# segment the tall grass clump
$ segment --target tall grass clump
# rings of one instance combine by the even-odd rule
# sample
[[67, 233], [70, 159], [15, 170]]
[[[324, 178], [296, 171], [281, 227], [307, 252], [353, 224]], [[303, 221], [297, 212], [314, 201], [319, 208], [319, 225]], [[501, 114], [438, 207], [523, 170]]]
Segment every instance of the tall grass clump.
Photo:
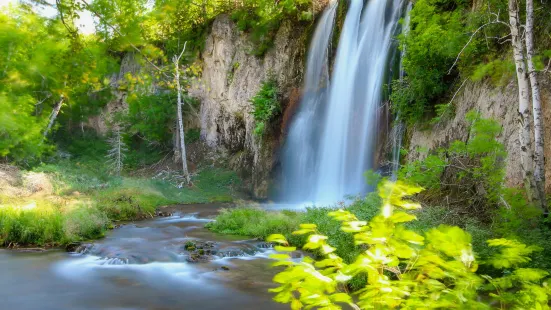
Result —
[[106, 215], [102, 212], [91, 206], [76, 206], [69, 210], [63, 210], [63, 206], [41, 201], [33, 201], [24, 206], [14, 205], [4, 205], [0, 206], [0, 246], [12, 247], [25, 246], [57, 246], [77, 241], [93, 239], [103, 237], [105, 232], [109, 227], [109, 221]]
[[266, 237], [275, 232], [290, 233], [297, 227], [300, 222], [299, 214], [291, 211], [275, 212], [266, 211], [259, 208], [249, 208], [241, 207], [233, 209], [223, 209], [217, 217], [215, 221], [208, 224], [207, 227], [211, 230], [219, 233], [246, 236], [265, 239]]
[[12, 246], [20, 244], [51, 245], [61, 242], [64, 238], [63, 219], [62, 213], [53, 208], [27, 209], [16, 207], [8, 206], [0, 208], [0, 244], [7, 246]]

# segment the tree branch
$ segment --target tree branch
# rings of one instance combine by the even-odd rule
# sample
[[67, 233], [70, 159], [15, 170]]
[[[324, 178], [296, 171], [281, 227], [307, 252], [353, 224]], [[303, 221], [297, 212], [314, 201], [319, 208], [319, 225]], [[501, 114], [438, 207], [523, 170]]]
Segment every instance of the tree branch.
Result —
[[489, 22], [485, 24], [484, 24], [477, 29], [475, 31], [471, 36], [467, 43], [465, 44], [457, 56], [454, 62], [450, 68], [447, 73], [448, 75], [451, 74], [452, 69], [454, 68], [459, 60], [460, 57], [469, 44], [471, 43], [477, 33], [485, 27], [493, 24], [500, 23], [497, 21], [492, 21], [494, 22]]

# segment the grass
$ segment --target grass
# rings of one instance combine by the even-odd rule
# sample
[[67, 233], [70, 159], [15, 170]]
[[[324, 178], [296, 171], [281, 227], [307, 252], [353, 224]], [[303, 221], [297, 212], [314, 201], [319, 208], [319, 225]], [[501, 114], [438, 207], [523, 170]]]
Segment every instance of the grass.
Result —
[[[236, 189], [242, 184], [235, 172], [219, 168], [208, 167], [199, 171], [192, 179], [193, 185], [189, 187], [179, 188], [169, 181], [144, 177], [118, 176], [111, 175], [105, 163], [104, 154], [106, 150], [105, 143], [96, 139], [90, 139], [85, 142], [76, 142], [66, 148], [73, 154], [70, 158], [59, 159], [34, 168], [33, 173], [45, 173], [50, 183], [48, 187], [53, 187], [53, 192], [39, 192], [21, 196], [13, 195], [9, 196], [0, 189], [0, 246], [26, 246], [30, 245], [47, 246], [61, 245], [80, 240], [101, 238], [114, 221], [123, 221], [138, 220], [152, 217], [157, 207], [170, 204], [182, 204], [220, 202], [231, 202], [237, 194]], [[23, 191], [25, 184], [16, 185]]]
[[81, 206], [63, 206], [57, 202], [53, 203], [46, 200], [34, 199], [30, 203], [21, 206], [13, 205], [0, 205], [0, 244], [7, 246], [28, 245], [51, 246], [70, 243], [76, 241], [91, 239], [102, 237], [109, 226], [109, 221], [106, 215], [93, 207], [83, 205]]
[[223, 234], [227, 234], [247, 236], [265, 239], [267, 237], [272, 234], [279, 233], [289, 234], [297, 228], [300, 223], [301, 218], [300, 214], [292, 211], [274, 212], [270, 212], [257, 208], [247, 208], [246, 207], [231, 209], [223, 209], [217, 217], [215, 222], [208, 223], [207, 227], [213, 231]]
[[[340, 207], [334, 206], [331, 207], [309, 208], [304, 212], [278, 211], [268, 211], [257, 208], [240, 208], [224, 210], [215, 220], [207, 225], [210, 230], [224, 234], [232, 234], [260, 238], [265, 238], [271, 234], [278, 233], [285, 235], [292, 245], [300, 248], [304, 245], [306, 240], [303, 236], [295, 236], [290, 233], [297, 230], [300, 223], [309, 223], [316, 224], [319, 232], [329, 237], [328, 241], [330, 245], [336, 248], [336, 253], [348, 263], [352, 262], [357, 256], [361, 249], [355, 245], [351, 235], [342, 231], [338, 222], [327, 214]], [[537, 245], [541, 247], [541, 251], [535, 253], [532, 257], [531, 266], [551, 271], [551, 261], [549, 257], [551, 253], [551, 230], [543, 223], [533, 223], [531, 229], [514, 232], [514, 229], [509, 229], [510, 233], [505, 235], [499, 230], [477, 221], [475, 217], [462, 220], [461, 227], [471, 235], [473, 248], [481, 262], [496, 250], [487, 245], [486, 240], [504, 237], [518, 240], [529, 245]], [[415, 213], [418, 219], [408, 224], [408, 228], [422, 234], [441, 224], [451, 224], [458, 219], [450, 217], [451, 213], [443, 207], [426, 207]], [[361, 220], [368, 221], [379, 212], [380, 200], [375, 193], [371, 193], [364, 199], [358, 199], [346, 208]], [[360, 288], [366, 281], [360, 277], [352, 279], [350, 284], [351, 288]], [[486, 269], [485, 265], [481, 265], [480, 269]], [[525, 222], [520, 227], [527, 227]]]

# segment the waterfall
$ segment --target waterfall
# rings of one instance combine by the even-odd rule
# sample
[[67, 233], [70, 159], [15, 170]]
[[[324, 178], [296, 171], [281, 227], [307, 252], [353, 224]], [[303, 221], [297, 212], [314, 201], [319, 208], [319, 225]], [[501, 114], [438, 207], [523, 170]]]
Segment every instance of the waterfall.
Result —
[[[392, 158], [391, 167], [392, 171], [391, 180], [396, 181], [397, 177], [397, 173], [400, 166], [400, 153], [402, 144], [402, 140], [405, 130], [405, 126], [400, 118], [399, 114], [397, 114], [394, 121], [394, 125], [391, 130], [392, 152]], [[410, 18], [410, 12], [412, 8], [412, 2], [409, 2], [406, 9], [406, 12], [403, 24], [402, 33], [406, 35], [409, 30]], [[400, 57], [399, 75], [399, 79], [402, 80], [405, 76], [405, 72], [403, 66], [403, 59], [407, 50], [402, 49]]]
[[325, 78], [328, 70], [327, 49], [334, 21], [335, 3], [331, 4], [319, 21], [309, 54], [305, 91], [301, 106], [290, 128], [282, 158], [283, 174], [283, 200], [290, 202], [301, 202], [332, 203], [343, 199], [348, 194], [358, 194], [366, 191], [366, 185], [363, 175], [365, 171], [373, 167], [375, 143], [378, 124], [378, 115], [382, 94], [382, 88], [387, 65], [392, 36], [400, 16], [402, 0], [368, 0], [364, 6], [364, 0], [350, 0], [349, 7], [340, 37], [333, 71], [329, 83]]
[[319, 125], [322, 117], [320, 114], [323, 110], [321, 105], [326, 101], [329, 78], [329, 68], [328, 53], [335, 20], [335, 16], [338, 5], [337, 1], [332, 1], [319, 20], [309, 48], [303, 94], [297, 114], [290, 125], [283, 152], [283, 199], [287, 201], [301, 201], [312, 198], [316, 175], [316, 163], [318, 159], [319, 133], [322, 129]]

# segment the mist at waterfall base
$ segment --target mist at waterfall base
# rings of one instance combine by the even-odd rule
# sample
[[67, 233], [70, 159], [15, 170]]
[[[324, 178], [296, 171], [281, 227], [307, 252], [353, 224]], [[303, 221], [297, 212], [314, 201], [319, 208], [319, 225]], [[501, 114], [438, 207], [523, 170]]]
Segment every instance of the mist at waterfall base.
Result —
[[303, 95], [299, 108], [289, 128], [282, 152], [282, 181], [279, 199], [282, 203], [301, 205], [310, 204], [325, 205], [344, 200], [347, 196], [365, 193], [368, 189], [364, 176], [364, 172], [375, 167], [374, 156], [381, 112], [382, 90], [389, 67], [389, 55], [393, 45], [392, 40], [403, 10], [403, 0], [397, 0], [351, 0], [340, 36], [331, 76], [329, 72], [329, 49], [333, 30], [335, 26], [336, 1], [333, 1], [320, 18], [309, 50]]

